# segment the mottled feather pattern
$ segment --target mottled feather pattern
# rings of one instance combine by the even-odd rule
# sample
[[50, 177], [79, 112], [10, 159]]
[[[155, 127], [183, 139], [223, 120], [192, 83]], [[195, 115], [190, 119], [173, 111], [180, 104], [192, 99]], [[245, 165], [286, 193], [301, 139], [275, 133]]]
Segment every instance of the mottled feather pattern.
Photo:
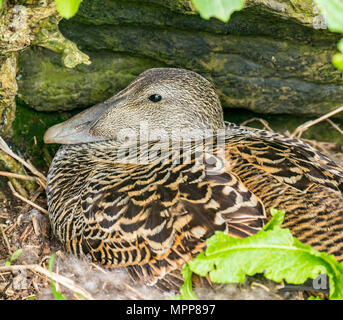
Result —
[[[254, 158], [256, 163], [264, 164], [272, 170], [273, 167], [278, 170], [275, 176], [287, 183], [294, 185], [298, 184], [301, 189], [301, 179], [307, 179], [320, 184], [324, 184], [329, 188], [334, 190], [341, 194], [343, 191], [343, 169], [338, 166], [335, 162], [302, 140], [291, 138], [278, 133], [235, 125], [231, 123], [227, 123], [226, 132], [232, 136], [235, 141], [242, 141], [241, 147], [240, 151]], [[269, 144], [263, 145], [265, 140]], [[244, 152], [241, 150], [245, 147]]]
[[[335, 255], [339, 261], [343, 260], [343, 171], [338, 165], [306, 143], [277, 133], [224, 123], [221, 104], [212, 84], [194, 71], [174, 68], [156, 68], [147, 70], [127, 87], [109, 99], [49, 129], [44, 136], [45, 142], [66, 144], [57, 153], [49, 170], [47, 193], [50, 219], [53, 231], [68, 252], [84, 255], [110, 268], [125, 267], [133, 278], [168, 289], [178, 287], [182, 281], [180, 270], [183, 264], [203, 250], [207, 239], [218, 230], [235, 237], [249, 236], [260, 230], [268, 219], [271, 208], [284, 209], [286, 213], [284, 224], [300, 240], [316, 249]], [[134, 142], [125, 142], [127, 133], [144, 141], [158, 137], [172, 138], [172, 144], [168, 141], [143, 142], [137, 147]], [[208, 135], [210, 131], [215, 132], [214, 137]], [[191, 137], [199, 140], [191, 142]]]
[[[205, 244], [205, 240], [218, 229], [234, 236], [242, 237], [253, 234], [262, 228], [265, 218], [265, 212], [262, 202], [246, 188], [235, 174], [227, 170], [227, 164], [218, 175], [207, 175], [207, 169], [215, 165], [212, 160], [210, 165], [205, 162], [198, 163], [194, 145], [188, 150], [181, 150], [175, 157], [175, 148], [163, 155], [156, 152], [157, 156], [156, 160], [146, 164], [136, 164], [132, 161], [136, 154], [127, 156], [124, 161], [116, 162], [116, 141], [87, 144], [87, 149], [79, 145], [63, 146], [57, 154], [49, 172], [48, 200], [51, 213], [51, 222], [55, 233], [70, 252], [77, 254], [90, 254], [92, 259], [110, 267], [133, 266], [131, 273], [152, 283], [174, 269], [180, 269], [183, 264], [202, 250]], [[152, 152], [153, 144], [147, 148], [143, 145], [142, 150]], [[75, 160], [66, 165], [69, 158]], [[78, 152], [81, 147], [83, 152]]]
[[[117, 159], [119, 144], [113, 140], [85, 144], [62, 146], [51, 165], [48, 177], [48, 202], [52, 227], [58, 239], [64, 244], [67, 251], [80, 255], [86, 255], [108, 267], [127, 267], [132, 277], [142, 279], [148, 283], [160, 282], [164, 288], [179, 283], [178, 271], [184, 263], [203, 250], [205, 246], [205, 240], [218, 229], [236, 237], [244, 237], [255, 233], [262, 228], [270, 208], [286, 209], [285, 224], [299, 239], [319, 250], [325, 250], [343, 260], [342, 246], [343, 210], [342, 187], [343, 171], [332, 161], [301, 140], [292, 139], [279, 134], [226, 123], [225, 150], [224, 164], [221, 171], [216, 174], [208, 174], [214, 162], [198, 161], [194, 146], [176, 155], [174, 149], [162, 154], [157, 151], [155, 160], [142, 164], [133, 163], [136, 155], [127, 155], [124, 162]], [[144, 159], [155, 146], [150, 143], [139, 150], [138, 155]], [[218, 151], [216, 143], [213, 148]]]
[[290, 229], [295, 236], [301, 241], [320, 251], [325, 251], [336, 256], [339, 261], [343, 260], [343, 184], [343, 170], [334, 162], [326, 156], [317, 151], [305, 142], [268, 131], [242, 127], [229, 123], [227, 131], [231, 136], [227, 151], [233, 162], [232, 170], [251, 191], [262, 200], [267, 212], [272, 208], [283, 209], [287, 212], [283, 226]]

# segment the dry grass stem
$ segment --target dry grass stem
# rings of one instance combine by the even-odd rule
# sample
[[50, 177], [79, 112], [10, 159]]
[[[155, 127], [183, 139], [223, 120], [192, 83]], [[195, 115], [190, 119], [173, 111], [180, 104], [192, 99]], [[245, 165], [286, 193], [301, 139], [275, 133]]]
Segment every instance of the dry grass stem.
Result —
[[2, 138], [1, 136], [0, 139], [0, 149], [19, 162], [29, 170], [33, 174], [39, 178], [40, 179], [37, 179], [42, 185], [45, 189], [46, 187], [46, 177], [34, 167], [31, 163], [27, 162], [18, 156], [13, 152]]
[[97, 265], [95, 263], [91, 262], [91, 265], [98, 270], [103, 273], [106, 274], [107, 272]]
[[312, 126], [321, 122], [338, 113], [343, 111], [343, 106], [340, 107], [318, 118], [314, 120], [308, 121], [297, 127], [291, 135], [292, 138], [301, 138], [302, 135], [304, 131], [305, 131]]
[[48, 212], [47, 210], [43, 208], [31, 201], [25, 198], [16, 192], [13, 187], [11, 183], [12, 182], [8, 182], [8, 184], [14, 196], [25, 202], [29, 204], [43, 213], [48, 214]]
[[84, 289], [78, 285], [72, 280], [68, 278], [58, 274], [54, 272], [50, 272], [50, 271], [38, 265], [13, 265], [9, 266], [0, 266], [0, 272], [13, 271], [19, 270], [26, 269], [30, 270], [41, 276], [46, 276], [44, 277], [50, 278], [54, 281], [62, 285], [72, 291], [77, 298], [81, 299], [90, 300], [94, 300], [91, 294]]
[[9, 176], [9, 180], [12, 184], [18, 193], [22, 196], [26, 198], [28, 197], [28, 194], [25, 188], [21, 185], [17, 179], [11, 178]]
[[266, 286], [261, 283], [257, 282], [256, 283], [255, 281], [251, 283], [251, 286], [254, 287], [259, 287], [268, 292], [272, 291]]
[[137, 296], [138, 299], [142, 300], [146, 300], [146, 298], [139, 293], [139, 292], [129, 285], [125, 283], [123, 283], [124, 288], [125, 287]]
[[264, 127], [263, 129], [266, 129], [272, 132], [274, 132], [274, 131], [269, 125], [267, 121], [261, 118], [255, 118], [257, 117], [253, 118], [252, 118], [243, 122], [243, 123], [240, 124], [243, 126], [245, 126], [250, 123], [254, 121], [257, 121], [261, 123]]
[[40, 229], [39, 222], [37, 216], [33, 216], [32, 219], [33, 228], [36, 236], [40, 236], [41, 232], [41, 227]]
[[38, 178], [36, 177], [28, 176], [14, 173], [8, 172], [0, 171], [0, 176], [4, 176], [9, 177], [20, 179], [33, 181], [37, 181]]
[[[126, 283], [123, 283], [123, 287], [124, 287], [129, 290], [136, 295], [136, 298], [134, 299], [139, 299], [143, 300], [147, 299], [136, 290], [133, 287]], [[105, 274], [108, 272], [106, 271], [96, 264], [92, 262], [91, 265], [91, 266], [95, 268], [101, 272]], [[128, 293], [126, 293], [126, 295], [127, 297], [132, 299], [132, 296], [128, 295]], [[106, 283], [104, 283], [104, 285], [103, 290], [106, 285]]]
[[1, 224], [0, 225], [0, 230], [3, 237], [3, 239], [5, 243], [8, 250], [9, 255], [10, 254], [12, 253], [11, 251], [10, 244], [7, 237], [5, 232]]
[[29, 223], [24, 231], [20, 237], [21, 238], [19, 238], [22, 243], [23, 243], [31, 231], [32, 231], [31, 226]]
[[[34, 194], [30, 200], [31, 202], [35, 202], [38, 197], [41, 193], [41, 192], [45, 190], [41, 185]], [[25, 213], [29, 210], [30, 204], [26, 204], [21, 210], [21, 213]]]
[[343, 135], [343, 130], [336, 124], [331, 120], [330, 119], [326, 119], [327, 122], [341, 134]]

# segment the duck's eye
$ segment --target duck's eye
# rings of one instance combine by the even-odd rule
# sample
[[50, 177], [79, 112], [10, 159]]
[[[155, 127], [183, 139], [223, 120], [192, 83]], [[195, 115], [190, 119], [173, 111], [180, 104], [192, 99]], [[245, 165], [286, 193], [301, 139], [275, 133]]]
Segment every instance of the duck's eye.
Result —
[[158, 94], [154, 94], [150, 96], [149, 99], [150, 101], [154, 102], [158, 102], [162, 100], [162, 96]]

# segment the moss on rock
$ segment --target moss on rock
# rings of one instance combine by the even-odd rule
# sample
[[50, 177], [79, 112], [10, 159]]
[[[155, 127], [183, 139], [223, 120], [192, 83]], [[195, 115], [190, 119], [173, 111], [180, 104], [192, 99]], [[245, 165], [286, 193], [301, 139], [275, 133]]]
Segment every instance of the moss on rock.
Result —
[[89, 52], [92, 62], [91, 66], [79, 65], [73, 69], [68, 68], [62, 65], [59, 55], [46, 49], [38, 48], [27, 50], [21, 54], [20, 59], [18, 82], [20, 89], [17, 97], [26, 104], [38, 110], [42, 111], [69, 110], [92, 105], [104, 100], [123, 88], [139, 74], [145, 70], [154, 66], [164, 66], [164, 63], [159, 63], [151, 59], [139, 57], [132, 57], [107, 51], [99, 51], [95, 54]]
[[72, 116], [72, 113], [64, 112], [56, 112], [52, 113], [46, 112], [38, 112], [27, 106], [17, 103], [16, 119], [13, 123], [13, 134], [11, 138], [6, 140], [16, 153], [21, 155], [25, 158], [30, 160], [36, 168], [42, 170], [46, 173], [49, 166], [55, 153], [59, 147], [59, 145], [52, 144], [48, 145], [44, 144], [43, 139], [44, 133], [48, 128], [56, 123], [63, 122]]
[[[253, 117], [264, 117], [274, 130], [291, 132], [302, 123], [338, 107], [343, 103], [343, 82], [341, 73], [332, 66], [331, 61], [339, 36], [323, 29], [326, 25], [314, 26], [318, 13], [309, 1], [303, 2], [284, 0], [250, 0], [243, 11], [234, 13], [228, 24], [215, 19], [204, 20], [197, 15], [189, 0], [126, 0], [84, 0], [75, 18], [60, 23], [60, 30], [67, 37], [76, 43], [81, 50], [90, 56], [91, 65], [79, 65], [72, 69], [64, 67], [59, 55], [43, 48], [29, 48], [20, 54], [18, 80], [20, 101], [30, 107], [18, 106], [14, 128], [13, 144], [28, 155], [37, 167], [47, 169], [50, 160], [58, 146], [45, 146], [42, 140], [43, 134], [48, 127], [66, 119], [73, 113], [102, 101], [121, 90], [141, 72], [151, 67], [183, 67], [199, 72], [214, 83], [225, 109], [226, 119], [238, 124]], [[343, 143], [343, 136], [324, 121], [304, 132], [303, 138]], [[258, 121], [249, 125], [260, 127]], [[343, 126], [340, 120], [334, 121]], [[64, 110], [69, 112], [51, 112]]]
[[153, 67], [166, 66], [187, 68], [198, 72], [214, 82], [225, 108], [245, 108], [259, 113], [274, 114], [319, 115], [329, 112], [343, 103], [343, 84], [341, 73], [332, 66], [331, 61], [339, 36], [328, 31], [313, 28], [311, 22], [318, 14], [309, 2], [299, 4], [287, 0], [279, 1], [252, 0], [247, 2], [247, 9], [234, 13], [228, 24], [215, 19], [204, 20], [194, 12], [189, 1], [171, 0], [167, 1], [155, 0], [136, 1], [110, 0], [84, 0], [75, 18], [60, 23], [61, 32], [89, 54], [93, 63], [89, 66], [79, 66], [71, 70], [64, 68], [55, 55], [43, 50], [30, 50], [20, 55], [19, 94], [20, 99], [37, 110], [65, 110], [77, 107], [84, 108], [104, 100], [124, 87], [143, 70]]

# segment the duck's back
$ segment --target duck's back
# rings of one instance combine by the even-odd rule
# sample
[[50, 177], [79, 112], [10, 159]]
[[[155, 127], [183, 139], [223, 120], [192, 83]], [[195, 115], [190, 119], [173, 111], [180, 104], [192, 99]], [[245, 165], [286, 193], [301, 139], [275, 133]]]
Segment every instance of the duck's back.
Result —
[[262, 200], [267, 212], [270, 212], [270, 208], [284, 209], [286, 214], [283, 226], [290, 229], [295, 236], [301, 241], [320, 251], [325, 251], [336, 256], [338, 260], [343, 260], [343, 171], [336, 163], [304, 142], [299, 140], [286, 137], [276, 133], [230, 125], [231, 132], [227, 146], [227, 155], [231, 160], [232, 170], [249, 190]]
[[[50, 218], [54, 233], [68, 251], [77, 254], [89, 254], [93, 261], [97, 261], [109, 267], [127, 266], [133, 276], [152, 283], [174, 270], [179, 270], [184, 263], [201, 251], [205, 245], [205, 240], [217, 230], [223, 231], [233, 236], [242, 237], [253, 234], [262, 228], [265, 218], [265, 212], [262, 202], [244, 186], [236, 175], [220, 165], [221, 173], [213, 174], [209, 172], [217, 165], [212, 161], [198, 161], [195, 145], [191, 143], [190, 148], [165, 149], [165, 153], [155, 144], [140, 148], [139, 154], [129, 148], [122, 148], [119, 152], [117, 143], [111, 140], [87, 144], [63, 146], [56, 155], [50, 168], [48, 176], [48, 201]], [[219, 161], [215, 156], [213, 161]], [[119, 160], [120, 155], [124, 156]]]
[[[112, 140], [78, 145], [63, 146], [55, 156], [48, 175], [48, 201], [50, 218], [54, 232], [68, 251], [77, 254], [89, 254], [92, 259], [110, 267], [126, 266], [133, 276], [152, 282], [181, 268], [182, 264], [194, 256], [204, 248], [206, 239], [218, 229], [238, 238], [253, 234], [262, 227], [270, 208], [284, 209], [286, 213], [285, 224], [299, 239], [319, 250], [325, 250], [343, 260], [342, 246], [343, 210], [342, 188], [343, 172], [336, 164], [303, 142], [260, 130], [253, 130], [228, 124], [224, 145], [224, 161], [217, 172], [212, 171], [221, 158], [215, 157], [210, 161], [199, 162], [195, 147], [180, 153], [170, 150], [164, 154], [156, 149], [156, 156], [165, 160], [135, 163], [137, 154], [123, 155], [123, 159], [118, 160], [118, 144]], [[153, 149], [149, 144], [138, 156], [145, 160]], [[215, 145], [214, 150], [219, 151], [219, 146]]]

